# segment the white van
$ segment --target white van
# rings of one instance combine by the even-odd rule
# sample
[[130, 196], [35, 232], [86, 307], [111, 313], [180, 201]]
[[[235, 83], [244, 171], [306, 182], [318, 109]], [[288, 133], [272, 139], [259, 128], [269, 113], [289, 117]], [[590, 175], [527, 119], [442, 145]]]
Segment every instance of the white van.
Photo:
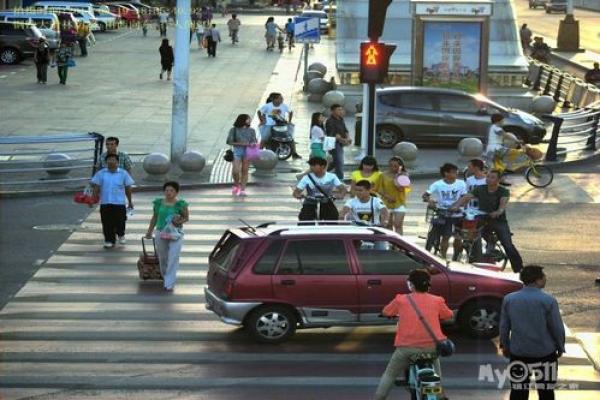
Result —
[[39, 28], [53, 29], [56, 32], [60, 32], [60, 21], [56, 14], [49, 12], [41, 12], [24, 10], [22, 11], [0, 11], [0, 21], [4, 21], [8, 22], [15, 21], [34, 24]]
[[32, 7], [39, 10], [50, 11], [61, 11], [72, 12], [77, 20], [82, 20], [89, 24], [92, 31], [97, 31], [101, 30], [94, 15], [94, 9], [91, 3], [66, 2], [58, 1], [41, 1], [34, 3]]

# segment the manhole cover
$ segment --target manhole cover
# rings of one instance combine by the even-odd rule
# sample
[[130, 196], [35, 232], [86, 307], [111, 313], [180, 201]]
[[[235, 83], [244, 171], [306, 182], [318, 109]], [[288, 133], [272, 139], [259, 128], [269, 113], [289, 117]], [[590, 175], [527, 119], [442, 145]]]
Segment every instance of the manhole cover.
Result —
[[44, 231], [67, 231], [84, 230], [85, 228], [86, 227], [75, 224], [48, 224], [50, 225], [45, 225], [33, 226], [34, 231], [35, 230]]

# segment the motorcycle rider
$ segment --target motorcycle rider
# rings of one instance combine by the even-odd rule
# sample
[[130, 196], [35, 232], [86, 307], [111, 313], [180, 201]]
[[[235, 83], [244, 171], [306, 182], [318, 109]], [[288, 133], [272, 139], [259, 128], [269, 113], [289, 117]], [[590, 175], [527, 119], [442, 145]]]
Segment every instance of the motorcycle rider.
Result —
[[[276, 125], [276, 119], [284, 121], [288, 124], [288, 128], [293, 139], [293, 127], [292, 122], [293, 112], [289, 106], [283, 102], [283, 96], [279, 93], [270, 93], [266, 103], [256, 112], [260, 120], [259, 128], [261, 136], [261, 148], [266, 148], [271, 136], [271, 127]], [[298, 159], [303, 158], [298, 154], [297, 154], [295, 141], [292, 141], [291, 146], [293, 159]]]
[[[346, 193], [346, 187], [335, 175], [326, 171], [327, 165], [327, 161], [322, 158], [312, 157], [308, 162], [311, 171], [301, 179], [294, 190], [293, 195], [296, 199], [301, 199], [304, 197], [303, 193], [306, 189], [308, 195], [305, 199], [299, 215], [299, 221], [313, 221], [318, 219], [331, 221], [339, 219], [339, 213], [334, 202], [334, 195], [339, 198], [343, 198]], [[318, 218], [316, 212], [317, 204], [320, 204], [320, 212]]]
[[[436, 353], [436, 345], [424, 326], [408, 299], [409, 295], [413, 301], [432, 331], [437, 340], [441, 341], [446, 339], [441, 329], [440, 321], [447, 320], [453, 317], [453, 312], [448, 307], [443, 298], [428, 293], [431, 283], [430, 274], [424, 269], [415, 269], [409, 273], [407, 284], [410, 294], [399, 294], [383, 309], [382, 314], [388, 317], [399, 317], [394, 345], [396, 348], [379, 383], [375, 396], [375, 400], [382, 400], [386, 399], [394, 384], [396, 378], [409, 367], [411, 357], [424, 353]], [[434, 361], [434, 367], [438, 375], [441, 376], [439, 358]]]

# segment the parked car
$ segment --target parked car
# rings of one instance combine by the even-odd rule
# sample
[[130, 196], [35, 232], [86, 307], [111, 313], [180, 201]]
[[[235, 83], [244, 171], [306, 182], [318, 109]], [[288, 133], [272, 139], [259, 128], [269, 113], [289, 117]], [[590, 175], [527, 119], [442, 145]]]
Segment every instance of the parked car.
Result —
[[94, 9], [94, 15], [97, 21], [101, 31], [112, 30], [118, 28], [118, 16], [108, 11], [98, 9]]
[[55, 31], [51, 29], [43, 28], [39, 28], [41, 32], [46, 39], [49, 48], [52, 52], [59, 48], [61, 40], [60, 35], [60, 33]]
[[111, 13], [118, 15], [122, 20], [129, 24], [135, 22], [139, 20], [139, 14], [131, 8], [121, 4], [105, 3], [109, 8]]
[[504, 129], [518, 136], [525, 142], [535, 144], [540, 142], [546, 134], [546, 128], [543, 122], [535, 116], [519, 110], [506, 108], [481, 95], [474, 95], [456, 90], [427, 87], [393, 87], [377, 90], [376, 140], [379, 147], [390, 148], [400, 141], [404, 140], [424, 144], [454, 144], [467, 137], [477, 137], [486, 142], [492, 113], [502, 113], [505, 117]]
[[548, 0], [529, 0], [529, 8], [531, 9], [535, 9], [538, 7], [545, 7], [545, 5]]
[[432, 276], [431, 293], [442, 296], [455, 312], [455, 321], [470, 335], [480, 338], [491, 338], [498, 334], [499, 317], [502, 299], [507, 294], [520, 289], [522, 285], [514, 274], [503, 273], [472, 265], [449, 263], [432, 255], [393, 232], [386, 229], [340, 223], [336, 225], [306, 226], [265, 224], [255, 227], [245, 227], [227, 230], [210, 253], [205, 294], [206, 307], [228, 324], [241, 325], [259, 342], [276, 343], [289, 339], [297, 329], [341, 326], [386, 325], [395, 323], [380, 315], [383, 308], [399, 293], [408, 293], [406, 281], [411, 270], [425, 267]]
[[547, 0], [544, 6], [546, 13], [557, 12], [559, 12], [566, 13], [567, 9], [567, 2], [564, 0]]
[[0, 11], [0, 21], [13, 22], [21, 22], [34, 24], [39, 28], [48, 28], [60, 33], [60, 21], [56, 14], [49, 12], [38, 12], [34, 10], [21, 10], [17, 11]]
[[35, 49], [38, 45], [39, 39], [43, 36], [40, 30], [33, 24], [24, 23], [0, 22], [0, 63], [5, 64], [15, 64], [23, 60], [24, 58], [33, 56]]
[[[337, 20], [336, 15], [337, 11], [337, 7], [334, 3], [333, 5], [326, 5], [323, 7], [323, 11], [329, 16], [327, 17], [331, 16], [331, 24], [334, 28], [336, 26], [336, 22]], [[330, 10], [331, 7], [331, 12]]]
[[321, 32], [327, 32], [328, 30], [328, 16], [326, 12], [317, 10], [306, 10], [301, 13], [300, 17], [318, 18], [319, 20], [319, 27]]

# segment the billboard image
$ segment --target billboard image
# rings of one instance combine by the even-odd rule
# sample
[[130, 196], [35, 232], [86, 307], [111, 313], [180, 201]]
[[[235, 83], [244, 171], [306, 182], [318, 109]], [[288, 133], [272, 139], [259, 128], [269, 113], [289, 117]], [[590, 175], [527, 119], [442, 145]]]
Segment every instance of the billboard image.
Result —
[[480, 87], [481, 65], [481, 43], [482, 25], [478, 22], [428, 22], [423, 23], [423, 85], [462, 90], [473, 93], [478, 92]]

